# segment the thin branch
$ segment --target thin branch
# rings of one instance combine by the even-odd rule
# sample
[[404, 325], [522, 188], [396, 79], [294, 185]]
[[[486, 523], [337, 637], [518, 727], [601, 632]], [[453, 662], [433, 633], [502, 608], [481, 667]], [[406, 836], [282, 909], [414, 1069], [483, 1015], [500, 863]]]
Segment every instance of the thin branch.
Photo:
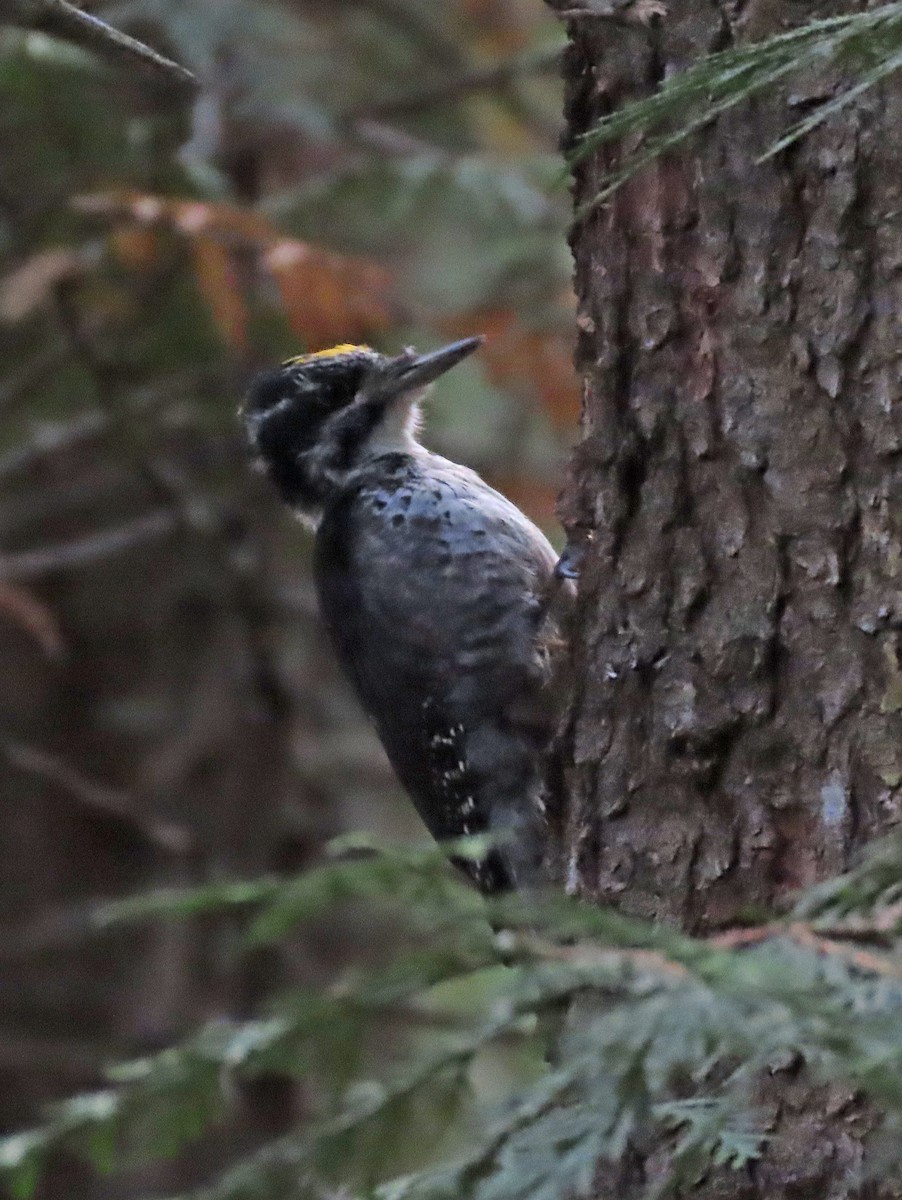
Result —
[[76, 447], [94, 438], [110, 425], [110, 419], [103, 410], [95, 409], [87, 412], [66, 423], [46, 422], [35, 426], [28, 439], [12, 447], [0, 456], [0, 478], [4, 480], [27, 471], [39, 469], [47, 458]]
[[0, 743], [0, 750], [9, 763], [19, 769], [53, 784], [86, 809], [121, 822], [147, 842], [167, 852], [181, 856], [190, 852], [193, 845], [192, 835], [186, 827], [170, 822], [157, 820], [142, 810], [142, 800], [126, 791], [88, 778], [63, 760], [39, 748], [11, 742]]
[[24, 588], [0, 580], [0, 614], [23, 630], [35, 641], [48, 659], [58, 661], [64, 657], [66, 648], [59, 622], [54, 612], [33, 593]]
[[774, 938], [789, 938], [797, 944], [822, 954], [840, 959], [866, 973], [876, 974], [898, 980], [902, 978], [902, 968], [894, 960], [825, 936], [806, 922], [796, 921], [781, 922], [777, 921], [757, 926], [729, 930], [708, 939], [708, 944], [718, 949], [737, 950], [761, 944]]
[[353, 122], [350, 130], [356, 139], [377, 151], [399, 157], [412, 157], [424, 156], [436, 161], [449, 158], [448, 153], [405, 131], [383, 122], [365, 117]]
[[0, 556], [0, 579], [7, 581], [32, 578], [55, 571], [76, 568], [122, 552], [132, 547], [165, 535], [177, 528], [180, 522], [177, 514], [166, 510], [158, 510], [129, 522], [103, 530], [85, 538], [43, 547], [38, 549]]
[[164, 79], [181, 93], [191, 96], [198, 90], [198, 81], [190, 71], [136, 39], [114, 28], [99, 18], [76, 7], [67, 0], [0, 0], [0, 22], [38, 31], [62, 38], [93, 52], [115, 65], [149, 71]]

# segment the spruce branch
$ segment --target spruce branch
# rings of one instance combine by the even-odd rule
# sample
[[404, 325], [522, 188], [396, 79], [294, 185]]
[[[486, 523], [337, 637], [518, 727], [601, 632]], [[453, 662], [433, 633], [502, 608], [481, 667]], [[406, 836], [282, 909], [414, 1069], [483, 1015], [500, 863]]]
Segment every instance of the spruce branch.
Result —
[[582, 137], [569, 157], [573, 168], [607, 145], [628, 137], [634, 140], [634, 148], [626, 150], [620, 163], [610, 171], [602, 189], [577, 212], [577, 220], [602, 203], [639, 170], [665, 154], [682, 146], [691, 136], [734, 107], [807, 70], [841, 66], [849, 76], [803, 120], [795, 123], [756, 158], [760, 163], [782, 152], [902, 67], [902, 2], [896, 1], [867, 10], [818, 20], [759, 42], [736, 46], [707, 56], [686, 70], [667, 78], [653, 94], [622, 106], [606, 116]]
[[[633, 1137], [664, 1137], [670, 1146], [661, 1186], [688, 1186], [711, 1166], [742, 1169], [766, 1150], [773, 1122], [757, 1091], [758, 1081], [782, 1062], [798, 1062], [812, 1083], [841, 1081], [870, 1097], [891, 1143], [902, 1128], [900, 921], [902, 837], [876, 844], [849, 873], [807, 891], [786, 917], [704, 939], [562, 897], [481, 899], [448, 871], [440, 848], [384, 852], [370, 839], [341, 839], [321, 866], [296, 877], [243, 884], [220, 882], [99, 907], [96, 929], [157, 917], [180, 919], [218, 912], [242, 919], [250, 946], [281, 937], [339, 902], [394, 903], [417, 940], [380, 966], [357, 971], [324, 990], [289, 992], [264, 1016], [244, 1021], [216, 1019], [183, 1043], [109, 1071], [108, 1086], [55, 1107], [41, 1126], [0, 1140], [0, 1175], [22, 1198], [32, 1195], [52, 1151], [72, 1149], [104, 1169], [172, 1154], [197, 1138], [228, 1106], [232, 1084], [271, 1074], [314, 1083], [309, 1095], [319, 1097], [306, 1125], [250, 1154], [183, 1200], [320, 1199], [353, 1190], [380, 1200], [518, 1200], [587, 1192], [600, 1159], [617, 1160]], [[504, 1049], [547, 1063], [548, 1037], [554, 1039], [554, 1065], [515, 1082], [501, 1109], [475, 1108], [468, 1081], [481, 1060]], [[395, 1176], [394, 1156], [410, 1146], [412, 1128], [444, 1131], [461, 1113], [469, 1119], [467, 1144], [424, 1145], [411, 1174]], [[417, 1031], [383, 1079], [360, 1077], [390, 1026], [396, 1039], [402, 1026]], [[481, 1000], [470, 1010], [449, 1009], [447, 987]], [[880, 930], [878, 949], [856, 945], [855, 930]], [[429, 1043], [422, 1041], [421, 1015], [431, 1018]], [[893, 1148], [889, 1169], [902, 1167], [902, 1154]], [[454, 848], [477, 853], [479, 838]]]

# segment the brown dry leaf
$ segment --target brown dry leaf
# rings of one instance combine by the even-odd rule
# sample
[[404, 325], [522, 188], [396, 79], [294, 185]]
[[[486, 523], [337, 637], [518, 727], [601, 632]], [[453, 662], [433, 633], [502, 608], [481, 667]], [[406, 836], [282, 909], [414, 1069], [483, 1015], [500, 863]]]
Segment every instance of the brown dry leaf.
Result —
[[341, 341], [360, 340], [392, 324], [391, 272], [371, 260], [337, 254], [284, 236], [259, 214], [227, 204], [190, 201], [125, 192], [76, 197], [74, 204], [81, 212], [131, 221], [142, 227], [167, 226], [190, 240], [199, 287], [224, 338], [233, 345], [245, 346], [248, 321], [247, 303], [239, 285], [234, 260], [235, 252], [252, 250], [273, 277], [291, 330], [309, 349]]
[[0, 320], [10, 323], [16, 323], [26, 318], [49, 299], [56, 285], [81, 273], [85, 265], [84, 255], [77, 249], [57, 247], [40, 251], [28, 259], [0, 282]]
[[569, 332], [553, 329], [532, 329], [523, 325], [515, 312], [501, 309], [463, 314], [443, 323], [443, 329], [457, 337], [481, 331], [488, 338], [481, 354], [489, 379], [499, 387], [537, 397], [557, 429], [572, 429], [578, 421], [580, 410], [580, 387], [572, 361], [572, 339]]
[[280, 239], [264, 253], [264, 262], [276, 282], [291, 330], [309, 347], [314, 349], [342, 341], [357, 341], [389, 326], [394, 318], [391, 291], [392, 278], [387, 270], [370, 260], [336, 255], [293, 239]]
[[115, 259], [128, 269], [136, 271], [147, 271], [155, 264], [159, 256], [160, 244], [158, 232], [151, 228], [142, 228], [124, 224], [110, 234], [111, 249]]
[[176, 200], [169, 201], [171, 217], [176, 228], [191, 238], [203, 235], [215, 236], [224, 241], [232, 240], [241, 244], [264, 244], [279, 236], [277, 232], [264, 217], [252, 211], [221, 203]]
[[242, 350], [246, 348], [249, 316], [244, 296], [238, 284], [232, 250], [214, 238], [201, 236], [193, 239], [191, 245], [192, 255], [197, 283], [219, 333], [227, 344]]
[[0, 613], [17, 625], [35, 640], [48, 659], [56, 660], [62, 658], [65, 652], [65, 645], [59, 624], [53, 612], [29, 590], [22, 586], [0, 581]]

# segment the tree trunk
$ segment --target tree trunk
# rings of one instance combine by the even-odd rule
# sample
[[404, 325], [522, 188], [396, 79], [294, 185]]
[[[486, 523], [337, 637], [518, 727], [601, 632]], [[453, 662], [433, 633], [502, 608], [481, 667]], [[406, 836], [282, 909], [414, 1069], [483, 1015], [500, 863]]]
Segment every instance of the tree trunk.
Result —
[[[755, 161], [812, 100], [830, 96], [834, 78], [793, 79], [792, 97], [771, 95], [733, 112], [679, 151], [639, 175], [576, 225], [572, 239], [579, 307], [579, 363], [586, 379], [582, 436], [563, 510], [565, 525], [593, 532], [582, 573], [574, 650], [578, 683], [566, 729], [565, 758], [574, 765], [563, 839], [563, 872], [577, 894], [703, 933], [729, 925], [750, 909], [777, 907], [799, 887], [844, 869], [854, 849], [898, 821], [902, 799], [902, 675], [898, 641], [902, 621], [902, 410], [895, 403], [900, 388], [902, 212], [898, 141], [902, 88], [873, 91], [826, 126], [767, 164]], [[572, 18], [566, 69], [568, 138], [571, 144], [602, 116], [708, 52], [827, 13], [818, 3], [740, 5], [724, 0], [672, 0], [654, 29], [590, 18]], [[779, 1112], [772, 1149], [748, 1176], [722, 1175], [706, 1194], [803, 1198], [863, 1195], [852, 1181], [870, 1119], [854, 1097], [815, 1090], [783, 1073], [769, 1080], [764, 1098]], [[623, 147], [604, 151], [574, 171], [576, 209], [593, 199]], [[653, 1168], [640, 1155], [615, 1192], [629, 1197]]]

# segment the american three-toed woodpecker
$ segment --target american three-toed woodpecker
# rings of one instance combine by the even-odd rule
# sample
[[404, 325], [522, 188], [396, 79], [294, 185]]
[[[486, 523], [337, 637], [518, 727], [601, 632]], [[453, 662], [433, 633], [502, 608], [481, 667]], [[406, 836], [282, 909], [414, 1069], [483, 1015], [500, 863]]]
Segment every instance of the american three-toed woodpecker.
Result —
[[543, 756], [551, 732], [548, 645], [556, 632], [546, 610], [557, 558], [544, 535], [511, 503], [470, 470], [426, 450], [417, 439], [419, 403], [431, 382], [480, 346], [481, 338], [469, 338], [429, 354], [388, 357], [365, 347], [347, 345], [290, 360], [255, 380], [241, 413], [254, 454], [287, 503], [316, 528], [315, 573], [320, 609], [339, 659], [376, 728], [392, 766], [437, 840], [490, 831], [500, 834], [498, 846], [483, 861], [459, 863], [486, 892], [535, 883], [543, 850]]

